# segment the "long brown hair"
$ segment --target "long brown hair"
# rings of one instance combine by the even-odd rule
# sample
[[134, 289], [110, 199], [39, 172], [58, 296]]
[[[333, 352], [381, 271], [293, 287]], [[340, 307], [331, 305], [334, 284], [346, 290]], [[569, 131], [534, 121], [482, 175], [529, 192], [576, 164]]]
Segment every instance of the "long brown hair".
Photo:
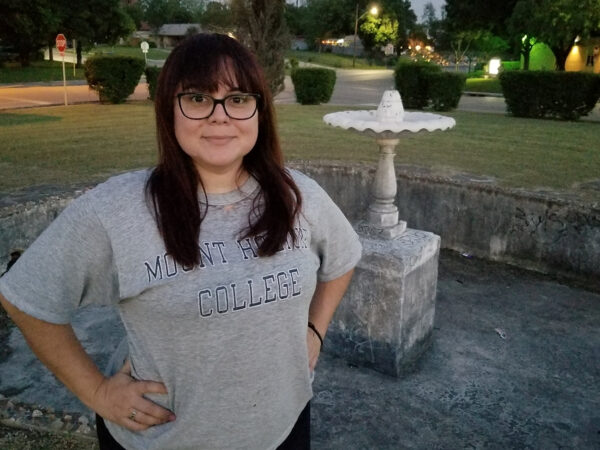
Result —
[[146, 191], [168, 253], [179, 263], [187, 267], [198, 265], [200, 261], [198, 244], [201, 224], [206, 210], [200, 208], [198, 194], [202, 181], [190, 157], [182, 150], [175, 136], [174, 125], [175, 96], [178, 89], [190, 89], [208, 93], [216, 91], [220, 84], [238, 88], [242, 91], [260, 94], [258, 111], [259, 127], [257, 142], [253, 148], [243, 159], [243, 166], [259, 183], [261, 191], [248, 218], [248, 228], [240, 231], [243, 237], [257, 236], [260, 255], [272, 255], [282, 248], [289, 235], [295, 240], [294, 224], [302, 203], [301, 195], [291, 176], [284, 167], [282, 154], [275, 124], [275, 115], [271, 94], [265, 81], [263, 73], [254, 56], [236, 40], [225, 35], [215, 34], [197, 34], [186, 39], [171, 52], [159, 76], [155, 99], [155, 106], [159, 160], [146, 185]]

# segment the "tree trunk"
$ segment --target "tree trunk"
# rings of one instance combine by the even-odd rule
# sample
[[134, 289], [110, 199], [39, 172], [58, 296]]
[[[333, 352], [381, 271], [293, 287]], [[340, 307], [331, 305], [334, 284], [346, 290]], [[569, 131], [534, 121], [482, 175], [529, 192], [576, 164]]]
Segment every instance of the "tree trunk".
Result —
[[82, 67], [82, 43], [80, 39], [76, 39], [76, 67], [78, 67], [78, 68]]
[[551, 48], [554, 53], [556, 60], [556, 67], [558, 71], [565, 71], [565, 68], [566, 60], [568, 56], [571, 49], [570, 48], [566, 49], [557, 47], [553, 47]]
[[48, 45], [49, 57], [49, 61], [53, 62], [53, 43], [51, 42], [50, 41]]
[[30, 65], [30, 52], [25, 50], [20, 50], [19, 53], [19, 62], [22, 68], [23, 67], [29, 67]]
[[530, 59], [530, 55], [531, 49], [527, 49], [523, 51], [523, 70], [529, 70]]

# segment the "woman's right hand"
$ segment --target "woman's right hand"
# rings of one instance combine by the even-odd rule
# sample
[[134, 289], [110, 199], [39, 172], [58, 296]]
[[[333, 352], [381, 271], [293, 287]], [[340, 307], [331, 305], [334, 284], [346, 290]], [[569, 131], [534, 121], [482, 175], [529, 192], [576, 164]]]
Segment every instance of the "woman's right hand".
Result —
[[103, 418], [133, 431], [142, 431], [152, 426], [166, 423], [175, 420], [175, 415], [170, 411], [143, 397], [147, 393], [167, 394], [167, 389], [163, 383], [151, 381], [140, 381], [131, 377], [131, 367], [128, 359], [125, 364], [116, 374], [109, 378], [105, 378], [98, 387], [94, 396], [94, 410]]

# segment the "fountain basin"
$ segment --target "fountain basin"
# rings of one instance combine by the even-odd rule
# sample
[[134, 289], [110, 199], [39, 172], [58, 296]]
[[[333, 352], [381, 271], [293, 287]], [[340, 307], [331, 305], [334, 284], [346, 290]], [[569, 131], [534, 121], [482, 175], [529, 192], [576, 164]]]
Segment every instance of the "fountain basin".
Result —
[[333, 126], [351, 130], [379, 139], [395, 139], [404, 133], [416, 133], [422, 131], [430, 131], [446, 130], [454, 127], [456, 123], [453, 118], [432, 113], [418, 112], [405, 112], [401, 121], [383, 121], [378, 119], [377, 114], [378, 110], [360, 110], [358, 111], [345, 111], [327, 114], [322, 118], [326, 123]]

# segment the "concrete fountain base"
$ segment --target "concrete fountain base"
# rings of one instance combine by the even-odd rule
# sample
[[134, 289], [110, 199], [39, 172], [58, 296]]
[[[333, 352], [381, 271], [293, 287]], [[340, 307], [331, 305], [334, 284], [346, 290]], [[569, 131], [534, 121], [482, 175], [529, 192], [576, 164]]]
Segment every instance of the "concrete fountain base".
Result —
[[430, 346], [433, 328], [440, 242], [440, 237], [432, 233], [408, 228], [400, 237], [391, 240], [375, 238], [361, 233], [361, 242], [363, 246], [363, 256], [357, 267], [351, 284], [330, 325], [324, 351], [343, 358], [354, 365], [364, 366], [398, 377], [408, 370], [425, 350]]

